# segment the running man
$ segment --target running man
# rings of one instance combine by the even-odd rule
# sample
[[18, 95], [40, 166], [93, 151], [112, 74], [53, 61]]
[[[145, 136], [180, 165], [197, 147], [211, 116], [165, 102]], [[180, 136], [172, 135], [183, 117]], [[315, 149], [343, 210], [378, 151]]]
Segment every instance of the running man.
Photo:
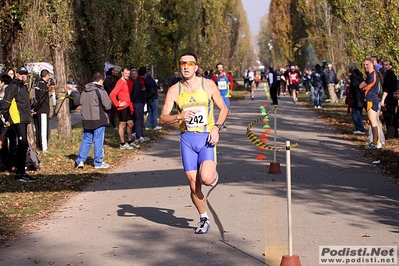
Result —
[[[222, 63], [218, 63], [216, 66], [217, 72], [218, 70], [218, 75], [213, 76], [213, 81], [215, 82], [219, 89], [221, 95], [228, 109], [229, 114], [230, 112], [230, 102], [229, 98], [231, 97], [230, 92], [233, 88], [233, 80], [230, 74], [229, 74], [224, 71], [224, 67]], [[223, 125], [224, 128], [228, 128], [225, 122]]]
[[[179, 66], [181, 73], [181, 80], [170, 88], [168, 90], [160, 118], [160, 123], [165, 124], [172, 124], [178, 121], [181, 132], [180, 141], [180, 146], [183, 166], [188, 180], [191, 192], [191, 198], [200, 215], [200, 221], [195, 231], [196, 234], [203, 234], [207, 233], [210, 227], [210, 221], [206, 211], [205, 201], [205, 197], [201, 189], [202, 184], [213, 187], [217, 184], [219, 176], [216, 170], [216, 145], [219, 140], [219, 132], [228, 114], [228, 109], [215, 83], [211, 80], [196, 76], [196, 72], [198, 68], [197, 57], [191, 53], [185, 53], [180, 58]], [[220, 110], [218, 118], [214, 122], [213, 106], [214, 102]], [[170, 114], [175, 103], [180, 113], [176, 115]]]
[[298, 100], [299, 84], [300, 79], [298, 74], [295, 68], [295, 66], [291, 66], [291, 70], [288, 75], [289, 79], [289, 87], [290, 93], [292, 96], [294, 104], [295, 102], [296, 104]]

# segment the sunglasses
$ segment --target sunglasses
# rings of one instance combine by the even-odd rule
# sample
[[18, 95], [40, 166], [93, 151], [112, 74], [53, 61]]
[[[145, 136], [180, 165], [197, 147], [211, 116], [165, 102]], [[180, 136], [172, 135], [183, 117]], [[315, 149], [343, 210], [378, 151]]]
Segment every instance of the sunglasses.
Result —
[[192, 61], [184, 62], [186, 61], [180, 61], [179, 64], [180, 67], [185, 67], [187, 65], [189, 67], [194, 67], [196, 64], [196, 62]]

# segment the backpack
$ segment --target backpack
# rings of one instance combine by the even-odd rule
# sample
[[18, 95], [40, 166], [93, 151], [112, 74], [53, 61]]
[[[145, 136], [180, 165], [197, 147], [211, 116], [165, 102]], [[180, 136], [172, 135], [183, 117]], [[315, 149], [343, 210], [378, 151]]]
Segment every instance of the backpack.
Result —
[[26, 153], [26, 157], [25, 166], [28, 170], [35, 170], [35, 171], [40, 169], [40, 162], [41, 162], [37, 153], [37, 152], [30, 147], [29, 146]]

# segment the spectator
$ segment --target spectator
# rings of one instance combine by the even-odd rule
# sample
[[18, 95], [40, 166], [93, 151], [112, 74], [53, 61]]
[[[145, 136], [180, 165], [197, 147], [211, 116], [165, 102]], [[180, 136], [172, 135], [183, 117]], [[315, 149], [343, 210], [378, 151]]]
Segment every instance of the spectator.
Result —
[[[132, 140], [133, 116], [134, 109], [130, 97], [129, 88], [127, 84], [130, 74], [130, 70], [126, 67], [122, 69], [122, 76], [116, 83], [115, 87], [109, 95], [113, 105], [117, 109], [119, 116], [119, 123], [118, 132], [120, 139], [120, 149], [126, 149], [139, 148], [139, 145], [136, 145]], [[126, 127], [127, 139], [127, 143], [125, 143], [125, 129]]]
[[15, 79], [15, 72], [13, 68], [8, 68], [5, 72], [7, 75], [11, 77], [11, 79]]
[[[9, 83], [11, 83], [12, 79], [8, 74], [4, 74], [0, 76], [0, 104], [3, 99], [5, 94], [5, 90]], [[1, 103], [0, 106], [1, 108]]]
[[[138, 73], [136, 69], [134, 68], [133, 67], [130, 71], [130, 75], [128, 81], [127, 79], [127, 83], [129, 90], [129, 95], [130, 95], [133, 89], [133, 86], [134, 82], [138, 76]], [[135, 138], [135, 126], [136, 122], [135, 115], [132, 115], [133, 122], [132, 133], [133, 131], [132, 137], [133, 135], [133, 141]]]
[[373, 63], [373, 64], [376, 68], [379, 72], [382, 68], [382, 65], [379, 63], [378, 56], [375, 56], [375, 55], [371, 57], [371, 59]]
[[204, 72], [202, 68], [200, 67], [198, 67], [196, 74], [198, 77], [203, 77], [204, 76]]
[[[0, 109], [1, 111], [2, 102], [5, 94], [5, 90], [7, 87], [10, 82], [11, 84], [12, 79], [11, 78], [8, 74], [4, 74], [0, 76]], [[7, 129], [5, 126], [5, 121], [3, 116], [0, 116], [0, 139], [1, 145], [3, 141], [3, 139]], [[0, 151], [2, 148], [2, 144], [1, 146], [0, 144]]]
[[335, 84], [338, 83], [338, 80], [334, 69], [332, 64], [328, 64], [327, 76], [328, 90], [329, 101], [333, 103], [338, 103], [338, 99], [336, 94], [335, 91]]
[[144, 79], [145, 79], [147, 70], [146, 67], [141, 67], [138, 71], [139, 76], [135, 81], [133, 86], [133, 90], [132, 90], [130, 99], [133, 104], [135, 112], [134, 113], [136, 121], [135, 126], [135, 132], [136, 142], [146, 142], [150, 140], [144, 136], [144, 106], [146, 103], [146, 89]]
[[[399, 127], [399, 108], [398, 108], [396, 113], [395, 115], [395, 119], [396, 127]], [[394, 99], [399, 101], [399, 89], [397, 89], [393, 94]]]
[[152, 129], [154, 130], [158, 130], [162, 129], [162, 127], [158, 125], [158, 108], [159, 94], [158, 96], [159, 87], [158, 85], [152, 76], [150, 71], [148, 71], [147, 75], [144, 80], [144, 81], [146, 88], [146, 92], [151, 91], [151, 93], [146, 95], [147, 109], [148, 114], [145, 129], [148, 130]]
[[180, 76], [179, 72], [175, 72], [174, 75], [174, 76], [171, 81], [171, 86], [179, 82], [180, 80]]
[[76, 168], [83, 168], [93, 142], [94, 142], [94, 161], [93, 163], [95, 168], [109, 168], [110, 165], [103, 162], [103, 145], [105, 133], [105, 127], [109, 122], [107, 111], [108, 112], [112, 109], [112, 104], [108, 95], [103, 86], [103, 76], [99, 73], [95, 73], [93, 76], [93, 82], [86, 84], [80, 98], [83, 132], [82, 140], [78, 156], [76, 160]]
[[43, 69], [40, 74], [41, 78], [37, 85], [38, 89], [34, 91], [34, 97], [36, 103], [34, 107], [34, 113], [33, 117], [35, 126], [36, 140], [36, 147], [44, 152], [48, 152], [48, 141], [50, 133], [49, 112], [50, 114], [49, 97], [49, 88], [48, 86], [51, 79], [51, 75], [49, 71], [45, 69]]
[[362, 82], [358, 87], [363, 90], [366, 99], [365, 104], [366, 111], [370, 122], [372, 135], [373, 139], [371, 143], [364, 148], [368, 149], [378, 149], [382, 148], [381, 137], [381, 133], [379, 129], [379, 108], [378, 87], [380, 82], [383, 83], [383, 80], [378, 71], [374, 68], [373, 62], [371, 58], [364, 59], [364, 66], [367, 76], [366, 80]]
[[[118, 75], [119, 69], [116, 67], [109, 69], [106, 74], [106, 77], [103, 83], [104, 84], [104, 88], [108, 95], [110, 95], [110, 94], [114, 88], [118, 80]], [[110, 113], [110, 117], [109, 117], [112, 128], [116, 129], [115, 117], [116, 113], [116, 112], [114, 108], [111, 108]]]
[[355, 131], [353, 131], [353, 134], [361, 135], [365, 135], [365, 129], [363, 124], [362, 113], [364, 106], [364, 95], [359, 86], [364, 80], [362, 74], [359, 70], [357, 65], [354, 61], [349, 64], [350, 82], [349, 95], [347, 101], [350, 107], [351, 111], [352, 119], [355, 127]]
[[384, 63], [384, 68], [385, 74], [383, 86], [383, 90], [381, 102], [381, 107], [383, 111], [383, 115], [387, 131], [385, 137], [386, 139], [398, 137], [398, 131], [396, 125], [395, 117], [396, 111], [398, 105], [398, 101], [394, 97], [394, 93], [397, 88], [397, 78], [392, 69], [392, 65], [391, 61], [387, 60]]
[[133, 85], [135, 80], [138, 76], [137, 70], [133, 68], [130, 71], [130, 75], [128, 81], [127, 79], [127, 83], [129, 88], [129, 92], [130, 94], [133, 88]]
[[16, 72], [15, 79], [10, 83], [5, 92], [2, 105], [2, 109], [6, 123], [6, 125], [12, 127], [16, 131], [18, 142], [18, 148], [16, 164], [16, 174], [15, 178], [21, 182], [36, 182], [36, 179], [28, 175], [25, 170], [26, 153], [28, 148], [27, 131], [27, 126], [31, 121], [31, 110], [30, 97], [28, 89], [24, 83], [27, 79], [28, 69], [21, 65]]
[[315, 67], [315, 71], [312, 74], [310, 78], [313, 88], [312, 90], [313, 92], [312, 96], [314, 108], [322, 108], [322, 104], [323, 94], [324, 91], [327, 86], [327, 79], [325, 74], [322, 70], [320, 65], [316, 63]]
[[272, 100], [272, 104], [274, 105], [278, 105], [278, 90], [277, 75], [273, 68], [274, 67], [270, 65], [269, 68], [268, 80], [270, 89], [270, 95]]

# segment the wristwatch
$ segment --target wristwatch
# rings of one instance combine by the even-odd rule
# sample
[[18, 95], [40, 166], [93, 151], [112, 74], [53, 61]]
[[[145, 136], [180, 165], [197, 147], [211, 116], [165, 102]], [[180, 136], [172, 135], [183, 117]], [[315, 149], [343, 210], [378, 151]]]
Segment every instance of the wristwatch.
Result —
[[220, 124], [216, 124], [213, 126], [216, 126], [219, 130], [220, 131], [221, 130], [223, 126]]

